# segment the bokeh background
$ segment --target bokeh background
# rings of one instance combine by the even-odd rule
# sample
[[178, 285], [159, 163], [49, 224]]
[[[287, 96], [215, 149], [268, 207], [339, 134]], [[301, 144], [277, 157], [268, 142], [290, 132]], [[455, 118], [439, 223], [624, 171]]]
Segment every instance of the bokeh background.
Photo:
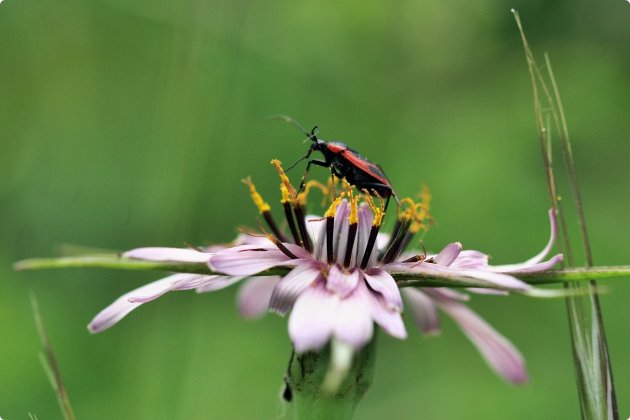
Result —
[[[309, 127], [318, 124], [322, 138], [343, 140], [383, 166], [401, 195], [413, 194], [423, 182], [431, 186], [436, 225], [425, 238], [431, 251], [455, 240], [490, 253], [496, 263], [520, 262], [536, 253], [547, 240], [547, 191], [533, 115], [532, 96], [524, 57], [510, 8], [518, 7], [535, 53], [550, 53], [566, 107], [597, 265], [630, 263], [629, 189], [630, 125], [630, 5], [623, 0], [430, 2], [237, 1], [45, 0], [34, 2], [6, 0], [0, 6], [0, 414], [4, 419], [61, 418], [57, 402], [38, 361], [39, 345], [28, 296], [32, 290], [37, 296], [77, 417], [85, 419], [128, 418], [278, 418], [282, 376], [290, 353], [285, 320], [271, 315], [255, 323], [239, 319], [234, 306], [236, 287], [215, 294], [173, 293], [140, 308], [113, 329], [93, 337], [84, 328], [95, 314], [121, 294], [156, 278], [162, 274], [91, 270], [12, 272], [12, 262], [28, 257], [57, 255], [66, 244], [120, 250], [146, 245], [202, 244], [232, 240], [239, 225], [255, 226], [256, 211], [239, 179], [251, 175], [270, 202], [277, 193], [277, 180], [268, 161], [276, 157], [289, 164], [306, 152], [300, 133], [286, 123], [266, 121], [266, 116], [286, 112]], [[375, 382], [356, 414], [359, 419], [577, 418], [579, 414], [564, 302], [511, 297], [475, 297], [471, 305], [524, 352], [533, 381], [524, 387], [511, 387], [495, 376], [460, 331], [445, 317], [441, 338], [421, 338], [409, 322], [410, 338], [403, 342], [381, 335]], [[608, 281], [609, 291], [602, 299], [622, 418], [630, 416], [630, 332], [628, 328], [630, 282]], [[327, 171], [314, 169], [312, 173], [324, 180]]]

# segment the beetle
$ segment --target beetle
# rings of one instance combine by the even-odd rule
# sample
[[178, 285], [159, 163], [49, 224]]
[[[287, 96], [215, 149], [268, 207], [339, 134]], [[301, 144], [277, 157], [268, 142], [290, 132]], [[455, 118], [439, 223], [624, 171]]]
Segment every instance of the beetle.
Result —
[[[372, 195], [378, 195], [386, 200], [385, 211], [392, 195], [396, 202], [400, 202], [391, 184], [380, 165], [373, 163], [345, 144], [337, 141], [326, 141], [317, 137], [317, 126], [312, 129], [309, 134], [301, 125], [291, 118], [286, 116], [278, 116], [286, 121], [294, 125], [303, 132], [312, 143], [306, 155], [289, 167], [287, 171], [291, 169], [303, 160], [309, 159], [300, 186], [300, 191], [304, 189], [306, 177], [312, 165], [330, 168], [332, 174], [340, 178], [344, 178], [347, 182], [361, 190], [365, 190]], [[324, 160], [310, 159], [311, 155], [315, 150], [321, 152]]]

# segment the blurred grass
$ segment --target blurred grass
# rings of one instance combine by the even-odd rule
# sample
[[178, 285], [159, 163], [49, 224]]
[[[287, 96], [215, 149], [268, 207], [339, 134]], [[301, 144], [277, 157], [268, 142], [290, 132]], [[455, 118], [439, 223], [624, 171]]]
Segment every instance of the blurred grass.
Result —
[[[528, 75], [509, 7], [519, 8], [532, 45], [551, 54], [570, 125], [596, 264], [621, 264], [630, 261], [629, 193], [627, 169], [630, 97], [629, 12], [627, 2], [608, 0], [561, 2], [488, 0], [465, 4], [406, 2], [395, 5], [321, 2], [205, 2], [163, 3], [115, 0], [22, 2], [7, 0], [0, 5], [0, 276], [0, 332], [4, 338], [0, 355], [0, 417], [60, 418], [57, 403], [37, 360], [39, 345], [29, 306], [28, 290], [35, 290], [78, 418], [271, 418], [277, 415], [281, 378], [290, 353], [285, 321], [272, 315], [254, 324], [240, 320], [234, 311], [234, 289], [207, 295], [175, 293], [143, 307], [111, 331], [91, 337], [84, 328], [94, 314], [121, 294], [159, 275], [88, 270], [57, 272], [13, 273], [9, 266], [20, 258], [51, 255], [63, 243], [122, 250], [140, 246], [230, 241], [238, 224], [255, 225], [255, 212], [239, 180], [249, 174], [270, 202], [278, 189], [269, 161], [276, 157], [289, 164], [306, 151], [299, 135], [286, 124], [265, 121], [266, 116], [285, 112], [308, 126], [319, 125], [322, 138], [343, 140], [382, 165], [400, 194], [413, 194], [423, 181], [431, 187], [437, 225], [425, 238], [432, 251], [455, 239], [492, 254], [497, 263], [523, 260], [539, 250], [546, 239], [546, 188], [536, 135]], [[525, 388], [515, 389], [496, 379], [460, 332], [446, 319], [441, 339], [381, 340], [375, 382], [356, 418], [539, 418], [572, 419], [579, 415], [563, 302], [476, 297], [471, 305], [514, 342], [526, 354], [533, 382]], [[630, 411], [630, 364], [623, 359], [630, 349], [625, 298], [630, 286], [617, 281], [602, 301], [622, 416]]]

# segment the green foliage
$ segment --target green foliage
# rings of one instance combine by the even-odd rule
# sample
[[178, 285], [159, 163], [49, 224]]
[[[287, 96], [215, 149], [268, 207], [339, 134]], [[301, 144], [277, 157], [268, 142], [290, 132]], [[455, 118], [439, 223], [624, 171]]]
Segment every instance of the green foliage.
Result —
[[[51, 255], [55, 247], [66, 243], [120, 250], [146, 245], [176, 246], [230, 241], [239, 225], [256, 226], [256, 212], [239, 180], [249, 174], [270, 203], [277, 192], [277, 179], [268, 162], [275, 157], [289, 164], [306, 152], [300, 136], [288, 125], [264, 120], [269, 114], [289, 114], [306, 126], [319, 125], [322, 138], [343, 140], [382, 165], [400, 194], [413, 194], [423, 181], [431, 187], [437, 224], [425, 237], [426, 248], [434, 251], [453, 240], [491, 253], [496, 264], [522, 260], [536, 253], [547, 238], [547, 196], [526, 66], [509, 7], [519, 8], [532, 44], [551, 54], [573, 137], [573, 146], [596, 263], [603, 265], [625, 264], [629, 259], [627, 158], [630, 154], [628, 106], [630, 60], [626, 50], [630, 26], [626, 1], [524, 2], [522, 6], [497, 0], [464, 3], [386, 2], [164, 2], [108, 0], [5, 1], [0, 4], [0, 142], [0, 330], [3, 335], [0, 363], [0, 415], [4, 418], [59, 418], [57, 402], [37, 359], [40, 346], [30, 310], [28, 290], [35, 290], [77, 418], [273, 418], [279, 411], [278, 395], [290, 350], [285, 321], [273, 315], [251, 324], [236, 317], [233, 290], [198, 296], [191, 292], [175, 293], [144, 306], [111, 330], [92, 337], [84, 328], [94, 314], [123, 293], [157, 277], [150, 273], [89, 270], [13, 273], [12, 262], [29, 257]], [[374, 384], [356, 413], [359, 419], [547, 418], [574, 419], [580, 416], [563, 303], [520, 298], [474, 297], [472, 306], [524, 351], [533, 383], [517, 390], [496, 379], [460, 332], [446, 321], [441, 338], [421, 339], [408, 323], [410, 338], [404, 342], [382, 337]], [[623, 359], [630, 349], [626, 323], [628, 284], [612, 283], [602, 302], [619, 396], [630, 395], [630, 365]], [[619, 413], [630, 412], [629, 400], [620, 398]], [[312, 171], [323, 180], [326, 171]], [[577, 226], [569, 214], [568, 226]]]

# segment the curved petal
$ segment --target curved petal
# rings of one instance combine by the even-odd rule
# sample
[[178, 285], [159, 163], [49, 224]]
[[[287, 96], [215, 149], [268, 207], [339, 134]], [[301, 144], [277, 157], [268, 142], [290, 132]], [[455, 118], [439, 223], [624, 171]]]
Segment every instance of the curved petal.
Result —
[[515, 265], [508, 271], [501, 268], [506, 266], [499, 266], [489, 267], [495, 271], [512, 274], [521, 274], [534, 273], [549, 270], [559, 263], [563, 261], [563, 254], [557, 254], [545, 262], [536, 263], [526, 266], [521, 266], [514, 269]]
[[[405, 264], [400, 263], [393, 265], [387, 265], [388, 270], [402, 271], [412, 273], [420, 273], [429, 276], [448, 280], [477, 281], [479, 287], [487, 286], [524, 293], [533, 290], [531, 286], [514, 277], [507, 274], [478, 269], [463, 269], [459, 268], [442, 266], [437, 264], [426, 263], [418, 264]], [[471, 284], [470, 287], [475, 287]]]
[[[241, 276], [245, 276], [254, 275], [273, 267], [284, 265], [289, 266], [298, 264], [301, 259], [292, 259], [275, 247], [240, 246], [229, 248], [220, 252], [211, 257], [209, 264], [211, 268], [217, 271], [228, 275]], [[295, 248], [305, 251], [301, 248], [293, 245], [290, 251], [293, 252]], [[304, 252], [299, 252], [300, 255], [294, 253], [297, 257], [304, 256]]]
[[[158, 297], [169, 291], [179, 288], [194, 288], [205, 279], [217, 276], [202, 276], [195, 274], [183, 274], [181, 273], [172, 275], [148, 284], [124, 294], [96, 315], [88, 326], [88, 330], [92, 333], [100, 332], [114, 325], [132, 311], [144, 303], [150, 300]], [[140, 297], [140, 301], [131, 301], [132, 299]]]
[[391, 336], [401, 339], [406, 339], [407, 334], [400, 312], [389, 309], [385, 301], [382, 296], [378, 296], [366, 290], [365, 293], [369, 294], [372, 300], [371, 309], [371, 313], [373, 320]]
[[202, 284], [195, 288], [198, 293], [204, 293], [217, 291], [228, 287], [235, 283], [240, 281], [245, 277], [239, 276], [216, 276], [216, 278], [206, 281]]
[[462, 244], [459, 242], [455, 242], [447, 245], [442, 249], [438, 255], [434, 257], [435, 263], [440, 265], [449, 266], [454, 262], [462, 250]]
[[145, 247], [133, 249], [122, 254], [123, 257], [128, 258], [164, 262], [162, 261], [175, 262], [191, 262], [206, 263], [213, 254], [211, 253], [201, 252], [193, 249], [183, 248], [153, 247]]
[[277, 276], [266, 276], [264, 277], [255, 277], [248, 279], [238, 291], [237, 300], [237, 306], [240, 314], [247, 319], [253, 319], [261, 317], [268, 311], [270, 299], [274, 288], [281, 279]]
[[326, 345], [332, 335], [338, 307], [339, 299], [325, 290], [324, 286], [321, 284], [315, 287], [306, 289], [298, 298], [295, 303], [288, 322], [289, 335], [297, 353], [302, 353], [311, 350], [317, 351]]
[[529, 270], [533, 267], [542, 262], [551, 250], [555, 242], [557, 233], [557, 223], [554, 210], [550, 209], [548, 213], [550, 221], [550, 237], [544, 249], [539, 254], [522, 263], [505, 265], [494, 266], [490, 267], [493, 271], [509, 273], [514, 272], [535, 272], [533, 271], [523, 271], [525, 270]]
[[364, 273], [365, 280], [372, 289], [383, 296], [387, 304], [388, 308], [401, 312], [403, 308], [403, 304], [399, 289], [395, 281], [391, 275], [384, 270], [380, 269], [372, 269]]
[[517, 384], [521, 384], [528, 381], [528, 375], [523, 357], [513, 344], [495, 330], [478, 315], [465, 305], [458, 302], [450, 301], [437, 302], [441, 309], [445, 311], [460, 327], [467, 337], [472, 341], [491, 368], [498, 374], [510, 382]]
[[330, 267], [326, 280], [326, 289], [342, 298], [345, 298], [351, 294], [356, 288], [360, 278], [360, 270], [355, 270], [349, 273], [345, 272], [345, 270], [340, 269], [336, 264]]
[[462, 250], [456, 259], [452, 263], [450, 267], [459, 268], [484, 269], [488, 267], [488, 255], [476, 250]]
[[355, 350], [359, 350], [371, 339], [373, 332], [373, 321], [370, 309], [372, 303], [370, 298], [357, 289], [356, 291], [344, 299], [340, 300], [336, 314], [333, 335], [340, 341], [349, 345]]
[[413, 317], [422, 334], [429, 335], [436, 335], [440, 333], [441, 327], [440, 320], [437, 308], [432, 299], [420, 290], [415, 288], [406, 288], [402, 290], [408, 302], [407, 306], [410, 310]]
[[317, 278], [322, 274], [317, 263], [311, 262], [307, 262], [297, 266], [279, 281], [273, 291], [269, 303], [269, 307], [271, 311], [284, 316], [291, 308], [301, 293], [315, 282]]

